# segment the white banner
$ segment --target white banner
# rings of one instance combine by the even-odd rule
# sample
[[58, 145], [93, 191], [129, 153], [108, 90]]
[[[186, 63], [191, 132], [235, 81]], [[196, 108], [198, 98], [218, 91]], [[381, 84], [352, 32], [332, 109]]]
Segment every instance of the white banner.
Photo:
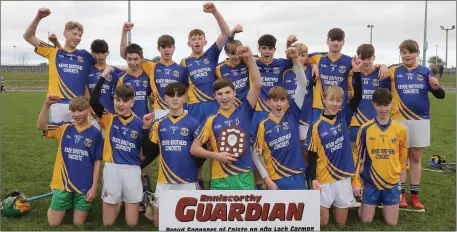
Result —
[[319, 191], [313, 190], [307, 190], [303, 191], [295, 190], [257, 191], [213, 190], [191, 191], [175, 190], [173, 191], [162, 191], [160, 197], [160, 204], [159, 227], [160, 231], [315, 231], [320, 230], [320, 196]]

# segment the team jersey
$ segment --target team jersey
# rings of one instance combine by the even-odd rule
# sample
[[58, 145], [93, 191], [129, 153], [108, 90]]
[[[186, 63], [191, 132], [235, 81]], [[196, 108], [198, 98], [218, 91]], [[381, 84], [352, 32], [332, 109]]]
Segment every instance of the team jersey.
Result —
[[[102, 87], [100, 95], [100, 99], [99, 101], [101, 105], [111, 113], [114, 113], [114, 104], [113, 100], [114, 92], [119, 77], [118, 76], [121, 71], [117, 67], [111, 66], [114, 70], [106, 79]], [[103, 72], [105, 66], [93, 65], [91, 68], [89, 73], [87, 86], [90, 95], [92, 95], [93, 90], [98, 81], [100, 76]]]
[[235, 87], [236, 92], [236, 96], [235, 100], [237, 104], [241, 104], [246, 98], [250, 88], [251, 84], [249, 76], [249, 72], [244, 62], [240, 62], [240, 64], [236, 65], [231, 64], [227, 58], [225, 61], [219, 64], [216, 68], [216, 77], [219, 79], [226, 78], [231, 79]]
[[408, 149], [407, 146], [407, 135], [406, 128], [401, 124], [390, 119], [389, 123], [385, 125], [380, 125], [376, 118], [374, 118], [361, 126], [356, 141], [356, 148], [357, 152], [354, 155], [357, 170], [353, 180], [353, 186], [361, 186], [360, 179], [363, 179], [364, 184], [370, 184], [381, 190], [386, 189], [392, 189], [400, 180], [400, 175], [405, 167], [406, 163]]
[[377, 115], [373, 106], [373, 102], [372, 97], [374, 92], [380, 85], [380, 81], [378, 76], [379, 72], [379, 68], [376, 68], [371, 71], [366, 73], [360, 72], [361, 76], [362, 86], [362, 99], [359, 104], [357, 110], [351, 120], [350, 126], [358, 127], [374, 118]]
[[109, 113], [105, 108], [101, 120], [101, 125], [105, 132], [105, 136], [103, 151], [103, 161], [110, 163], [136, 165], [140, 166], [142, 161], [141, 162], [140, 156], [143, 132], [142, 131], [143, 125], [142, 120], [137, 117], [133, 112], [129, 118], [125, 119], [121, 116]]
[[160, 148], [160, 154], [158, 158], [158, 183], [173, 184], [185, 184], [197, 182], [197, 166], [196, 159], [190, 154], [190, 150], [194, 137], [194, 133], [200, 123], [188, 114], [185, 112], [176, 119], [169, 115], [160, 119], [153, 124], [150, 135], [150, 140], [154, 143], [158, 144]]
[[134, 99], [135, 99], [134, 105], [132, 109], [135, 114], [141, 119], [145, 114], [149, 113], [148, 104], [148, 98], [152, 92], [150, 84], [150, 79], [148, 75], [144, 72], [137, 76], [135, 76], [127, 72], [121, 72], [117, 86], [124, 84], [131, 86], [135, 91], [135, 95]]
[[58, 149], [56, 158], [50, 188], [83, 194], [87, 193], [93, 185], [94, 162], [102, 159], [102, 154], [103, 140], [100, 131], [90, 123], [83, 127], [78, 127], [77, 125], [68, 123], [48, 123], [48, 129], [43, 135], [47, 138], [55, 138], [58, 142]]
[[259, 57], [256, 61], [260, 74], [262, 78], [262, 85], [259, 100], [258, 99], [256, 110], [259, 111], [268, 111], [269, 113], [270, 109], [267, 104], [268, 94], [269, 90], [274, 86], [283, 86], [283, 72], [288, 69], [292, 68], [293, 64], [292, 61], [286, 59], [280, 58], [278, 59], [274, 58], [271, 62], [266, 64], [262, 62]]
[[433, 75], [431, 71], [426, 67], [417, 64], [411, 68], [408, 68], [401, 64], [389, 66], [389, 71], [390, 87], [393, 99], [392, 116], [393, 120], [417, 120], [430, 119], [430, 102], [428, 96], [428, 94], [432, 89], [429, 83], [429, 77]]
[[282, 178], [303, 173], [306, 169], [302, 154], [302, 150], [300, 141], [298, 121], [301, 111], [295, 103], [293, 99], [289, 99], [289, 105], [284, 116], [280, 118], [276, 118], [270, 114], [266, 119], [261, 122], [258, 128], [255, 147], [262, 150], [264, 155], [266, 168], [272, 180], [282, 179]]
[[[307, 83], [305, 93], [306, 93], [305, 97], [301, 111], [300, 118], [300, 125], [309, 125], [311, 121], [312, 115], [312, 110], [313, 90], [313, 86], [314, 80], [312, 76], [312, 69], [311, 65], [304, 66], [305, 75], [307, 79]], [[296, 75], [293, 68], [285, 71], [283, 75], [283, 79], [284, 87], [288, 93], [289, 99], [293, 99], [295, 97], [296, 83]]]
[[[207, 117], [195, 132], [195, 137], [203, 144], [210, 140], [213, 151], [218, 151], [217, 142], [219, 139], [219, 134], [224, 127], [231, 126], [238, 126], [249, 136], [251, 133], [251, 121], [254, 111], [247, 99], [231, 111], [227, 112], [219, 108], [218, 112]], [[212, 160], [211, 178], [216, 179], [239, 175], [240, 174], [248, 172], [253, 169], [253, 162], [249, 148], [249, 146], [239, 159], [231, 164], [223, 164], [216, 160]]]
[[219, 57], [221, 50], [217, 46], [215, 42], [209, 49], [204, 52], [202, 56], [196, 57], [190, 56], [185, 58], [181, 61], [181, 65], [185, 67], [188, 78], [189, 87], [188, 90], [188, 104], [193, 104], [207, 101], [214, 100], [214, 95], [213, 84], [216, 78], [215, 73], [216, 67], [218, 64]]
[[313, 95], [313, 108], [324, 109], [323, 100], [323, 92], [328, 86], [335, 85], [340, 86], [344, 91], [342, 107], [347, 105], [347, 95], [348, 91], [352, 91], [352, 76], [348, 73], [352, 68], [352, 57], [342, 54], [335, 59], [330, 58], [327, 53], [313, 53], [309, 55], [309, 61], [314, 64], [318, 64], [320, 76], [316, 80], [315, 91]]
[[[150, 80], [150, 85], [151, 89], [154, 94], [154, 98], [153, 109], [168, 110], [168, 105], [164, 99], [167, 85], [171, 83], [178, 82], [188, 86], [187, 78], [184, 67], [172, 61], [168, 63], [164, 63], [161, 61], [157, 63], [148, 60], [144, 60], [141, 65], [141, 66], [145, 73], [149, 76]], [[183, 108], [186, 109], [186, 103]]]
[[73, 51], [68, 51], [54, 47], [42, 41], [41, 41], [39, 46], [35, 50], [36, 53], [43, 57], [47, 58], [49, 62], [49, 75], [48, 94], [57, 94], [61, 99], [70, 100], [77, 96], [86, 96], [86, 86], [88, 79], [88, 75], [92, 65], [95, 63], [95, 58], [90, 53], [85, 50], [81, 50], [77, 49]]
[[309, 151], [317, 153], [316, 174], [316, 179], [322, 184], [331, 183], [354, 175], [355, 169], [352, 153], [352, 146], [349, 138], [349, 134], [348, 130], [349, 120], [346, 118], [345, 111], [340, 111], [332, 121], [322, 115], [315, 121], [311, 125], [305, 143], [305, 147]]

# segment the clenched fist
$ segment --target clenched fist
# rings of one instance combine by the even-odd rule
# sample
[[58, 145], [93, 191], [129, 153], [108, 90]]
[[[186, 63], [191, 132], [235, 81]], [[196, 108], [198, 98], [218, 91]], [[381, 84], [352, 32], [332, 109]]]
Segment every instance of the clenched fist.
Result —
[[37, 17], [39, 17], [41, 19], [46, 17], [50, 15], [51, 13], [50, 9], [48, 8], [40, 8], [37, 13]]
[[237, 46], [237, 50], [236, 54], [241, 58], [247, 58], [253, 56], [252, 52], [248, 46], [239, 46], [238, 48]]
[[215, 3], [209, 2], [203, 5], [204, 11], [206, 13], [213, 13], [217, 10], [215, 5], [213, 4]]
[[128, 32], [134, 27], [134, 23], [129, 22], [125, 22], [123, 26], [123, 30], [124, 32]]

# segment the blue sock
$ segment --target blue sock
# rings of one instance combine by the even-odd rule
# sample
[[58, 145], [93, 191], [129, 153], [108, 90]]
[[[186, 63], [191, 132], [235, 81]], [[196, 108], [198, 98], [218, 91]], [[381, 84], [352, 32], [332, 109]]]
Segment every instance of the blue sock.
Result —
[[263, 190], [263, 184], [256, 184], [256, 190]]

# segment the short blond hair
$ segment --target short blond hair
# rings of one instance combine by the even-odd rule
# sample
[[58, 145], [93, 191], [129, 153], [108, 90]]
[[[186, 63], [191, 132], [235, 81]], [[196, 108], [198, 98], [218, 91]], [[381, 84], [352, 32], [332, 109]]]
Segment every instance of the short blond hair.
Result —
[[286, 89], [280, 86], [273, 86], [269, 91], [268, 96], [268, 101], [269, 99], [276, 100], [288, 100], [288, 95]]
[[65, 31], [69, 31], [75, 29], [79, 29], [83, 34], [83, 27], [81, 23], [73, 21], [70, 21], [65, 24]]
[[326, 99], [327, 97], [327, 96], [331, 98], [341, 99], [342, 101], [344, 93], [343, 89], [339, 86], [330, 86], [326, 88], [323, 93], [323, 98]]
[[295, 47], [297, 49], [298, 53], [298, 55], [304, 54], [304, 53], [308, 54], [308, 47], [303, 43], [296, 43], [292, 46]]
[[69, 109], [71, 112], [78, 111], [83, 111], [89, 109], [90, 109], [90, 107], [89, 98], [88, 98], [84, 96], [78, 96], [74, 98], [73, 98], [70, 103], [69, 105]]

